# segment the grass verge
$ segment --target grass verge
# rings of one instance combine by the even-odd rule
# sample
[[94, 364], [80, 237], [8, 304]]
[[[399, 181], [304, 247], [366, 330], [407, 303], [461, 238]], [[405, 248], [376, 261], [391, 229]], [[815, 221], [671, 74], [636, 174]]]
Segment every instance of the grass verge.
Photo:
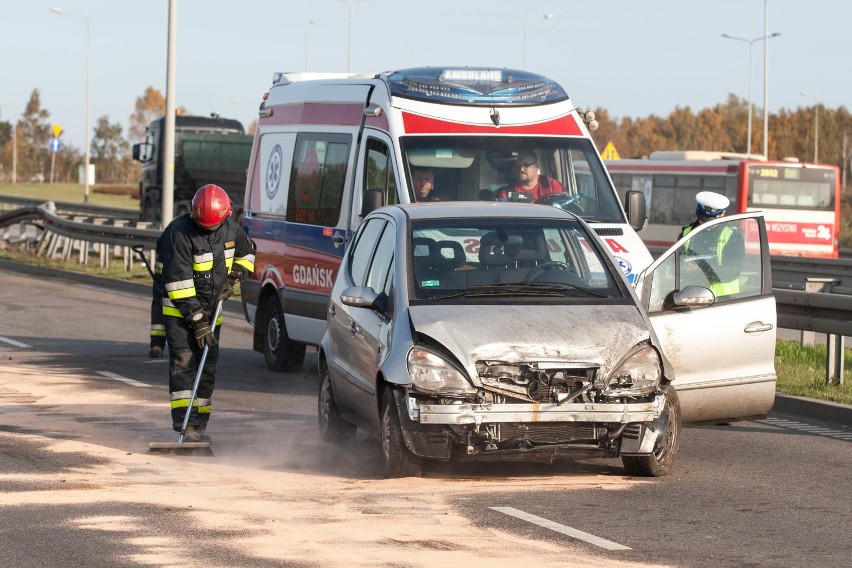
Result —
[[775, 362], [778, 379], [777, 392], [852, 405], [852, 350], [845, 348], [844, 377], [844, 385], [826, 384], [825, 378], [827, 349], [825, 345], [805, 346], [796, 341], [778, 339], [776, 343], [776, 353]]
[[[20, 183], [16, 184], [6, 183], [0, 183], [0, 195], [42, 200], [72, 203], [84, 203], [84, 186], [76, 184], [56, 183]], [[96, 184], [90, 187], [89, 204], [109, 207], [139, 210], [138, 185], [114, 184]]]

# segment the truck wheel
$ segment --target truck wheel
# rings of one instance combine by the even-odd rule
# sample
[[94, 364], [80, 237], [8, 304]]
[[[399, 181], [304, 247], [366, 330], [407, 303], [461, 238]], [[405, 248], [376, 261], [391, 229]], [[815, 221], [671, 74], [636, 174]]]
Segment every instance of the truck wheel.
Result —
[[625, 470], [629, 475], [647, 477], [658, 477], [667, 475], [671, 472], [679, 446], [681, 434], [681, 412], [678, 395], [673, 387], [665, 386], [666, 400], [664, 411], [668, 413], [668, 423], [661, 445], [649, 456], [622, 456], [622, 460]]
[[385, 475], [388, 478], [413, 477], [420, 477], [422, 473], [422, 461], [408, 450], [404, 441], [397, 409], [392, 390], [388, 387], [385, 391], [383, 399], [381, 439], [384, 459]]
[[263, 335], [263, 351], [266, 363], [269, 369], [276, 372], [294, 372], [299, 370], [304, 362], [306, 345], [290, 340], [285, 325], [283, 311], [276, 297], [270, 296], [263, 305], [262, 315], [259, 319], [260, 329]]
[[321, 439], [326, 442], [341, 444], [354, 438], [356, 431], [356, 427], [342, 418], [335, 402], [332, 384], [327, 362], [323, 361], [320, 366], [320, 385], [318, 399], [318, 421]]
[[143, 201], [142, 205], [141, 216], [141, 220], [151, 222], [157, 221], [159, 217], [160, 212], [159, 208], [155, 209], [155, 205], [153, 201], [150, 197], [146, 197]]

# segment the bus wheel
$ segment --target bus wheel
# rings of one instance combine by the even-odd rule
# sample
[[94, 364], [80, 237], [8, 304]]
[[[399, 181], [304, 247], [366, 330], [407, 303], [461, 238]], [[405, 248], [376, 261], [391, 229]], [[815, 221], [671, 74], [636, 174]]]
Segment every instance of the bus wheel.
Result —
[[287, 333], [282, 309], [276, 297], [270, 296], [263, 305], [262, 314], [259, 320], [263, 334], [263, 351], [266, 363], [269, 369], [276, 372], [294, 372], [300, 369], [304, 361], [306, 346], [302, 344], [292, 341]]

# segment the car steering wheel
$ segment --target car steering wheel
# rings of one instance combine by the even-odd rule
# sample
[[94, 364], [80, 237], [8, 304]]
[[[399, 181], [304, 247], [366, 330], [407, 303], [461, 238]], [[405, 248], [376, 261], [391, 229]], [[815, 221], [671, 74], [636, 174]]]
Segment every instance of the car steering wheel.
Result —
[[543, 274], [549, 270], [554, 270], [574, 272], [574, 271], [567, 263], [559, 261], [548, 261], [534, 267], [525, 277], [523, 281], [524, 284], [528, 284], [534, 282]]

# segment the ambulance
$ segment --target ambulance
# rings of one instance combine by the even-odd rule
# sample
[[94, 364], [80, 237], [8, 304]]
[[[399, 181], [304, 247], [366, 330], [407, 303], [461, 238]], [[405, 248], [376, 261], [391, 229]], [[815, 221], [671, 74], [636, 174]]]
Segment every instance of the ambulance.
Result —
[[[442, 201], [526, 201], [527, 195], [515, 190], [515, 170], [520, 156], [535, 156], [541, 186], [563, 187], [563, 193], [541, 200], [579, 214], [605, 242], [631, 284], [653, 259], [636, 232], [646, 225], [645, 198], [641, 192], [628, 192], [624, 209], [589, 132], [595, 125], [593, 114], [577, 109], [562, 86], [547, 77], [521, 70], [465, 67], [423, 67], [369, 75], [351, 74], [276, 73], [259, 109], [259, 119], [249, 163], [245, 200], [245, 227], [257, 246], [255, 275], [241, 285], [245, 318], [254, 326], [254, 349], [262, 353], [270, 370], [291, 371], [301, 367], [307, 346], [319, 345], [325, 329], [329, 295], [345, 250], [363, 217], [381, 205], [416, 202], [412, 177], [414, 169], [432, 170], [434, 190]], [[455, 236], [475, 263], [480, 243], [464, 235]]]

